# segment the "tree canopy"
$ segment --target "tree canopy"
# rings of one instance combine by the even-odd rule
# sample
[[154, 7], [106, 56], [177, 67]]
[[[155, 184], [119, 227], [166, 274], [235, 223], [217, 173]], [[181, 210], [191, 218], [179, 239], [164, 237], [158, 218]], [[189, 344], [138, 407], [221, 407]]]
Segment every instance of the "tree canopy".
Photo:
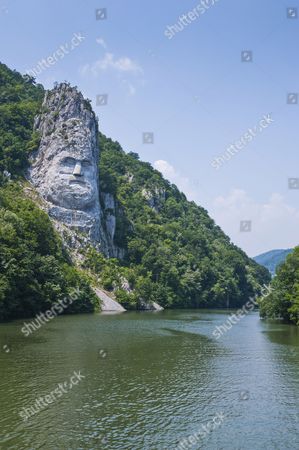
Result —
[[299, 247], [296, 247], [292, 253], [288, 255], [284, 263], [281, 264], [278, 268], [275, 276], [271, 284], [272, 292], [266, 297], [260, 300], [260, 313], [263, 318], [281, 318], [289, 322], [299, 325]]
[[[135, 153], [125, 153], [119, 144], [101, 134], [99, 138], [101, 151], [100, 164], [100, 188], [102, 192], [109, 192], [116, 197], [118, 208], [116, 236], [116, 243], [127, 250], [125, 260], [118, 263], [119, 269], [107, 274], [110, 286], [121, 285], [120, 278], [129, 276], [136, 295], [159, 303], [165, 307], [237, 307], [244, 304], [250, 296], [255, 295], [260, 285], [270, 281], [269, 272], [249, 258], [241, 249], [237, 248], [208, 215], [207, 211], [192, 202], [187, 201], [186, 196], [170, 183], [148, 163], [139, 161]], [[120, 287], [119, 296], [126, 296]]]

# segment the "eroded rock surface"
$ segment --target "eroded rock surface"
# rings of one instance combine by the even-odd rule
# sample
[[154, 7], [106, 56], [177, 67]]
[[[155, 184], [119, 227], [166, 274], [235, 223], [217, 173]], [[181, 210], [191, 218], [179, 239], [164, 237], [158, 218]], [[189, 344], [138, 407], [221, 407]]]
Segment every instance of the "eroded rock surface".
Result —
[[121, 305], [114, 299], [112, 297], [107, 295], [102, 289], [96, 288], [94, 290], [101, 302], [101, 310], [105, 312], [126, 312], [125, 308]]
[[105, 213], [106, 221], [102, 219], [104, 215], [100, 205], [99, 178], [98, 172], [99, 152], [97, 137], [98, 130], [96, 117], [89, 103], [78, 90], [66, 83], [62, 83], [46, 93], [42, 108], [42, 113], [35, 119], [35, 128], [41, 135], [39, 150], [32, 156], [28, 178], [46, 202], [49, 215], [57, 221], [86, 235], [90, 243], [98, 247], [107, 256], [121, 256], [122, 251], [115, 246], [113, 240], [115, 232], [116, 220], [114, 214], [115, 206], [114, 197], [106, 199], [110, 214]]
[[116, 217], [118, 213], [120, 213], [119, 209], [113, 195], [110, 193], [105, 193], [101, 193], [102, 203], [104, 222], [106, 233], [106, 238], [109, 245], [109, 254], [114, 257], [122, 259], [124, 256], [124, 249], [120, 248], [114, 243], [114, 239], [116, 231]]

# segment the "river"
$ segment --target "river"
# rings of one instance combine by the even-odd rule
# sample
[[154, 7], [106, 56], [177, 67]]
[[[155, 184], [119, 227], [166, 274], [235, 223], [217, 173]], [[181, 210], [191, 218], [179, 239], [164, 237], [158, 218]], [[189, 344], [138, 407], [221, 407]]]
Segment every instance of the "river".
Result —
[[[256, 312], [250, 313], [217, 339], [213, 335], [216, 326], [222, 325], [228, 318], [228, 311], [188, 310], [158, 312], [65, 316], [57, 317], [26, 338], [21, 330], [23, 322], [17, 321], [0, 325], [0, 396], [1, 400], [0, 449], [72, 449], [166, 450], [178, 449], [272, 450], [299, 449], [299, 329], [294, 326], [260, 320]], [[194, 441], [185, 441], [185, 448], [178, 445], [193, 436]], [[35, 403], [49, 395], [51, 400]], [[57, 389], [59, 385], [65, 386], [58, 396]]]

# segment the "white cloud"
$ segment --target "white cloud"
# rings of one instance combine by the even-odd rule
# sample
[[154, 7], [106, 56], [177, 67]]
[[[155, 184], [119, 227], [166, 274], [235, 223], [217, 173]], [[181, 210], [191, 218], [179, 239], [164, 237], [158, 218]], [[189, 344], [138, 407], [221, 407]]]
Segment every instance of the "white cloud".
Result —
[[105, 49], [107, 49], [107, 45], [104, 39], [102, 38], [98, 38], [97, 37], [96, 42], [100, 45]]
[[81, 75], [91, 74], [97, 77], [101, 72], [109, 70], [109, 69], [114, 70], [119, 73], [124, 73], [139, 74], [143, 73], [142, 68], [134, 61], [128, 57], [124, 56], [119, 58], [116, 58], [113, 53], [106, 52], [103, 58], [98, 60], [91, 64], [87, 64], [80, 68]]
[[154, 168], [162, 173], [164, 177], [174, 184], [177, 185], [180, 190], [186, 195], [188, 199], [192, 199], [196, 198], [196, 194], [192, 188], [189, 178], [185, 177], [179, 172], [168, 162], [164, 160], [158, 160], [153, 163]]
[[[231, 238], [232, 242], [240, 247], [251, 256], [255, 256], [261, 253], [274, 249], [291, 248], [299, 244], [299, 209], [288, 204], [284, 197], [280, 194], [274, 193], [264, 202], [257, 201], [241, 189], [233, 189], [226, 195], [219, 196], [211, 202], [203, 201], [204, 199], [199, 200], [199, 196], [198, 189], [194, 188], [193, 183], [173, 167], [168, 161], [162, 160], [158, 160], [153, 163], [155, 169], [159, 170], [167, 179], [178, 186], [180, 190], [186, 194], [187, 198], [208, 209], [210, 215], [226, 234]], [[252, 228], [250, 232], [240, 232], [240, 222], [244, 220], [252, 221]]]
[[[233, 242], [242, 248], [252, 256], [272, 249], [292, 247], [299, 244], [299, 209], [289, 205], [281, 194], [273, 193], [267, 201], [263, 203], [257, 202], [247, 194], [244, 190], [238, 189], [234, 189], [226, 196], [220, 196], [216, 198], [210, 213], [217, 223], [231, 238]], [[240, 232], [240, 221], [249, 219], [252, 223], [252, 232]]]
[[167, 161], [163, 160], [158, 160], [154, 162], [154, 168], [162, 173], [165, 177], [166, 178], [170, 179], [170, 181], [172, 181], [171, 178], [175, 177], [176, 175], [176, 173], [174, 167], [170, 165]]

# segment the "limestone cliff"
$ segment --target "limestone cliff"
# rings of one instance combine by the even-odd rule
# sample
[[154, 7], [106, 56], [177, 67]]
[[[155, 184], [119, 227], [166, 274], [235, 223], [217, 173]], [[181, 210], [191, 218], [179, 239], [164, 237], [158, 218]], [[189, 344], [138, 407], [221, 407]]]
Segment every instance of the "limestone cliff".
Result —
[[28, 177], [46, 203], [49, 215], [56, 221], [66, 226], [70, 229], [84, 235], [89, 243], [98, 248], [107, 256], [114, 257], [122, 257], [123, 251], [114, 244], [114, 237], [116, 224], [115, 209], [115, 201], [113, 196], [102, 195], [102, 207], [100, 201], [98, 165], [100, 153], [97, 136], [98, 132], [97, 120], [90, 104], [77, 89], [66, 83], [62, 83], [46, 93], [42, 107], [41, 114], [36, 118], [34, 127], [40, 134], [41, 139], [39, 148], [31, 158], [31, 165]]

